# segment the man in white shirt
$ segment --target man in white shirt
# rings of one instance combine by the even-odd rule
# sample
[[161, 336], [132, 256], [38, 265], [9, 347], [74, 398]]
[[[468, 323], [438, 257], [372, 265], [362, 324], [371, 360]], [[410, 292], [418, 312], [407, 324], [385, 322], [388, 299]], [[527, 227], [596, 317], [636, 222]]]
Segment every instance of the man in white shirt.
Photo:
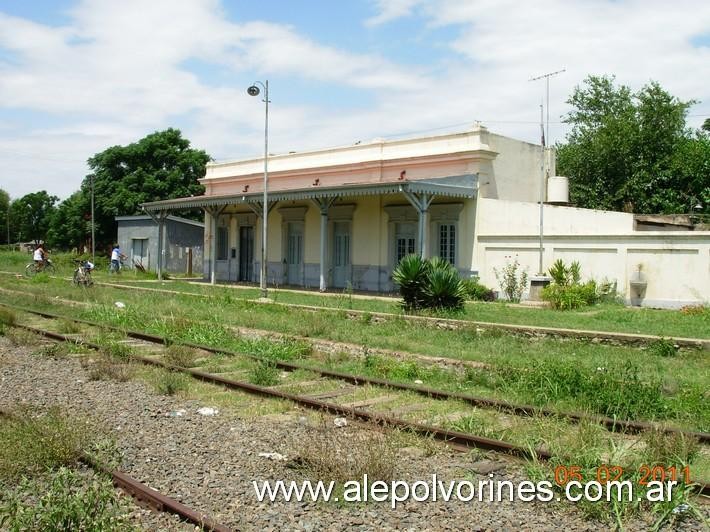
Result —
[[45, 258], [45, 253], [42, 244], [38, 244], [35, 249], [33, 255], [33, 259], [38, 270], [39, 270], [43, 267]]

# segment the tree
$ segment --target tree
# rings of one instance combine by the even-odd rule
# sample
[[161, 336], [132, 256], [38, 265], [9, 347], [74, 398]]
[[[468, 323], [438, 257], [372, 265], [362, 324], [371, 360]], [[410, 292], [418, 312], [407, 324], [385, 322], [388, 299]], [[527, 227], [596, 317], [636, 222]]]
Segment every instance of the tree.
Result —
[[49, 246], [62, 249], [81, 248], [89, 240], [90, 230], [90, 211], [89, 202], [82, 191], [77, 191], [68, 198], [60, 203], [53, 213], [49, 222], [49, 228], [47, 232], [47, 242]]
[[201, 195], [205, 188], [196, 181], [205, 175], [205, 165], [211, 159], [205, 151], [190, 148], [190, 142], [182, 137], [179, 130], [170, 128], [147, 136], [137, 142], [124, 146], [115, 146], [93, 156], [88, 162], [92, 172], [82, 182], [82, 193], [85, 200], [90, 196], [92, 178], [94, 183], [96, 230], [96, 248], [107, 246], [115, 239], [116, 231], [114, 216], [140, 214], [140, 203], [194, 195]]
[[706, 118], [701, 128], [701, 129], [705, 131], [710, 132], [710, 118]]
[[[558, 167], [560, 174], [570, 176], [571, 201], [583, 207], [644, 213], [688, 213], [691, 202], [710, 195], [707, 165], [706, 137], [699, 133], [694, 134], [685, 125], [688, 108], [695, 102], [683, 102], [666, 92], [659, 84], [652, 82], [634, 94], [627, 86], [614, 86], [614, 78], [589, 76], [585, 81], [585, 87], [576, 87], [568, 102], [574, 108], [564, 120], [573, 126], [564, 144], [558, 146]], [[702, 206], [706, 212], [710, 207], [706, 200]]]
[[9, 215], [10, 203], [9, 194], [4, 190], [0, 189], [0, 228], [3, 228], [0, 232], [0, 242], [7, 244], [9, 243], [8, 236], [9, 238]]
[[32, 240], [36, 241], [45, 240], [49, 225], [50, 220], [55, 208], [55, 204], [59, 199], [55, 196], [50, 196], [44, 189], [42, 191], [28, 194], [20, 198], [13, 201], [10, 206], [11, 228], [14, 232], [11, 236], [20, 241], [25, 241]]

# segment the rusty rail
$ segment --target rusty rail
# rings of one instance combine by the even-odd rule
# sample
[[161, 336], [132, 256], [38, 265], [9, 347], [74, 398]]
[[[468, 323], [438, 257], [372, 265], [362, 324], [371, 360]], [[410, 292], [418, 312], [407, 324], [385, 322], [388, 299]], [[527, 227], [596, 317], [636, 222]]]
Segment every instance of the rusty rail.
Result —
[[[326, 402], [231, 379], [189, 368], [184, 368], [144, 357], [132, 355], [131, 359], [145, 364], [188, 374], [202, 381], [258, 395], [289, 400], [304, 407], [332, 414], [340, 414], [388, 428], [395, 427], [410, 431], [423, 436], [432, 437], [449, 445], [456, 450], [467, 450], [471, 448], [479, 448], [521, 457], [547, 461], [552, 458], [551, 454], [543, 450], [520, 447], [503, 441], [486, 438], [417, 423], [408, 422], [400, 419]], [[74, 340], [64, 335], [20, 324], [23, 329], [60, 341], [73, 342]], [[693, 482], [697, 492], [710, 497], [710, 484], [703, 482]], [[94, 349], [100, 349], [99, 345], [87, 342], [81, 344]]]
[[[532, 405], [518, 404], [506, 401], [480, 397], [437, 389], [376, 378], [333, 371], [290, 362], [270, 360], [268, 361], [281, 369], [292, 371], [301, 369], [317, 373], [322, 376], [337, 379], [357, 385], [367, 384], [413, 392], [431, 398], [446, 400], [458, 400], [477, 407], [496, 409], [520, 416], [532, 416], [537, 415], [565, 419], [575, 423], [584, 422], [596, 423], [613, 432], [639, 433], [644, 431], [657, 430], [667, 434], [678, 434], [697, 439], [701, 443], [710, 445], [710, 433], [684, 430], [651, 423], [571, 412], [561, 412]], [[170, 340], [147, 332], [129, 330], [86, 320], [66, 317], [51, 313], [0, 303], [6, 306], [51, 319], [68, 319], [75, 322], [121, 332], [130, 337], [164, 345]], [[220, 353], [251, 358], [263, 362], [264, 358], [248, 353], [239, 353], [206, 345], [189, 342], [180, 342], [183, 345], [212, 353]]]
[[[194, 510], [172, 498], [163, 494], [132, 477], [117, 470], [110, 470], [86, 454], [82, 455], [81, 461], [98, 471], [111, 477], [114, 485], [126, 492], [139, 501], [147, 505], [158, 512], [171, 513], [195, 525], [203, 530], [215, 532], [231, 532], [231, 529], [218, 523], [208, 515]], [[0, 416], [11, 418], [16, 416], [10, 411], [0, 408]]]

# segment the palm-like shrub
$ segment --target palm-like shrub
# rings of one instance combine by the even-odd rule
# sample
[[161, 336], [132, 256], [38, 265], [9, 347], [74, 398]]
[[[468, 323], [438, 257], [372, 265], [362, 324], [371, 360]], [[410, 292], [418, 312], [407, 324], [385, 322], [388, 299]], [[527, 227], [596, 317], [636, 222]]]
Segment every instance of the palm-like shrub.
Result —
[[466, 289], [460, 278], [458, 271], [447, 262], [434, 259], [431, 264], [424, 290], [425, 302], [427, 307], [439, 309], [458, 309], [462, 308], [466, 297]]
[[409, 311], [425, 308], [448, 309], [461, 309], [466, 298], [466, 289], [460, 278], [457, 270], [448, 262], [437, 257], [430, 260], [424, 259], [417, 255], [407, 255], [402, 259], [393, 272], [393, 280], [399, 287], [403, 299], [402, 306]]
[[402, 258], [392, 274], [393, 281], [399, 286], [400, 294], [403, 299], [402, 306], [407, 310], [416, 310], [424, 307], [424, 288], [426, 281], [430, 263], [418, 255], [410, 254]]

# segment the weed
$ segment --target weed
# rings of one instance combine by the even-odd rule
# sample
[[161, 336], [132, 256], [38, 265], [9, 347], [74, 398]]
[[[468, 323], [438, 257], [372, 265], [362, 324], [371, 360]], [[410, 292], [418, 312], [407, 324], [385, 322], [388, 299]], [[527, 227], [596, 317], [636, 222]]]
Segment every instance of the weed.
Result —
[[0, 324], [10, 327], [15, 325], [16, 321], [16, 314], [10, 310], [6, 309], [0, 308]]
[[262, 386], [273, 386], [279, 382], [279, 370], [273, 363], [265, 361], [259, 361], [254, 364], [251, 369], [249, 375], [249, 381], [250, 383]]
[[101, 345], [100, 353], [106, 357], [116, 360], [122, 360], [124, 361], [129, 359], [131, 354], [131, 348], [127, 344], [113, 341], [109, 341]]
[[299, 468], [313, 478], [325, 481], [333, 481], [342, 486], [347, 480], [360, 479], [365, 475], [373, 481], [391, 481], [395, 474], [396, 454], [395, 436], [389, 433], [361, 430], [353, 431], [335, 428], [324, 419], [318, 427], [309, 428], [307, 437], [299, 437], [293, 444], [297, 454]]
[[648, 348], [648, 352], [655, 356], [666, 357], [674, 357], [677, 353], [680, 347], [670, 339], [662, 338], [657, 340], [650, 344]]
[[168, 346], [164, 353], [163, 357], [165, 362], [171, 365], [187, 368], [194, 366], [197, 358], [197, 354], [195, 350], [187, 346], [176, 344]]
[[133, 529], [129, 522], [127, 509], [121, 504], [109, 478], [96, 476], [87, 478], [63, 466], [46, 479], [23, 480], [19, 486], [8, 494], [7, 500], [0, 508], [0, 526], [14, 531], [27, 530], [41, 530], [128, 531]]
[[83, 419], [70, 417], [57, 408], [51, 409], [42, 415], [36, 415], [29, 407], [16, 412], [13, 417], [0, 417], [0, 484], [16, 482], [22, 476], [35, 475], [62, 465], [68, 466], [77, 463], [84, 449], [88, 449], [95, 437], [96, 428]]
[[647, 465], [654, 465], [659, 464], [665, 467], [673, 465], [681, 467], [687, 465], [699, 455], [700, 447], [697, 439], [680, 433], [667, 433], [657, 430], [646, 432], [643, 439], [646, 445], [644, 453]]
[[76, 334], [81, 332], [81, 328], [77, 323], [72, 321], [68, 319], [62, 319], [58, 321], [57, 327], [57, 331], [62, 334]]
[[372, 323], [372, 318], [373, 318], [372, 314], [368, 312], [365, 312], [361, 314], [360, 318], [360, 322], [364, 325], [368, 325]]
[[188, 378], [181, 373], [172, 371], [162, 371], [155, 382], [155, 386], [158, 393], [162, 395], [174, 395], [179, 392], [186, 391], [188, 388]]
[[100, 380], [111, 380], [119, 382], [125, 382], [131, 379], [135, 373], [134, 368], [130, 363], [102, 355], [94, 359], [82, 360], [82, 366], [87, 370], [89, 380], [97, 381]]
[[501, 269], [494, 268], [494, 273], [503, 293], [509, 301], [516, 303], [520, 301], [521, 297], [527, 286], [528, 276], [527, 270], [520, 270], [520, 265], [517, 257], [513, 262], [509, 262]]
[[5, 329], [5, 335], [12, 345], [18, 346], [27, 345], [29, 346], [42, 344], [43, 340], [41, 337], [28, 330], [16, 327], [9, 327]]
[[260, 339], [243, 339], [238, 342], [238, 350], [264, 358], [275, 360], [291, 360], [308, 358], [312, 353], [312, 346], [308, 341], [290, 339], [286, 338], [280, 339], [258, 338]]
[[50, 282], [50, 278], [48, 274], [43, 272], [39, 272], [30, 279], [31, 284], [46, 284]]
[[53, 344], [45, 345], [34, 351], [32, 354], [36, 356], [42, 356], [54, 358], [63, 358], [68, 354], [69, 350], [69, 345], [64, 343], [55, 343]]

